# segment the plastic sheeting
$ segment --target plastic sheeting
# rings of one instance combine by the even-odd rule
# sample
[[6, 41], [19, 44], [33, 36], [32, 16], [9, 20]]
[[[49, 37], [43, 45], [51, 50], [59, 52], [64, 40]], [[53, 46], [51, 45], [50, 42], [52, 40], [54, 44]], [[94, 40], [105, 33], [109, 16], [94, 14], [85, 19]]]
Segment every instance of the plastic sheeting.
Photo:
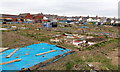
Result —
[[[16, 49], [13, 49], [7, 50], [1, 53], [0, 56], [2, 56], [2, 62], [5, 62], [17, 59], [23, 59], [20, 61], [11, 63], [2, 65], [2, 70], [21, 70], [21, 68], [26, 68], [30, 67], [39, 63], [47, 60], [51, 58], [64, 53], [70, 51], [69, 49], [64, 50], [64, 49], [57, 47], [54, 45], [52, 45], [44, 43], [40, 43], [38, 44], [34, 44], [27, 46], [21, 48], [9, 58], [6, 58], [7, 54], [8, 55]], [[56, 52], [54, 52], [48, 53], [43, 55], [35, 56], [36, 54], [46, 52], [51, 50], [49, 49], [56, 50]], [[15, 57], [19, 56], [18, 57], [18, 58]], [[64, 51], [61, 51], [62, 50]], [[27, 54], [29, 55], [26, 55]], [[43, 56], [45, 57], [42, 57]]]

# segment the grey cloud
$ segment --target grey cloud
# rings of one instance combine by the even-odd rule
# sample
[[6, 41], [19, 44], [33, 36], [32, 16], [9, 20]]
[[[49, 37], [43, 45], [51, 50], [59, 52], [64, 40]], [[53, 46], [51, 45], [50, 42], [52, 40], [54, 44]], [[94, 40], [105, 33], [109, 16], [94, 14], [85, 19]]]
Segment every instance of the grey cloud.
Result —
[[[7, 0], [9, 1], [3, 1], [1, 6], [0, 4], [0, 8], [5, 9], [10, 12], [13, 12], [8, 10], [14, 10], [13, 14], [14, 13], [19, 13], [17, 12], [22, 13], [20, 12], [24, 13], [22, 12], [38, 13], [40, 12], [47, 13], [54, 13], [58, 14], [73, 15], [94, 15], [109, 16], [117, 16], [117, 7], [113, 8], [113, 7], [115, 4], [116, 3], [106, 2], [95, 2], [95, 0], [92, 0], [92, 2], [88, 1], [90, 0], [85, 0], [87, 2], [80, 2], [84, 0]], [[6, 11], [2, 10], [0, 10], [4, 12]]]

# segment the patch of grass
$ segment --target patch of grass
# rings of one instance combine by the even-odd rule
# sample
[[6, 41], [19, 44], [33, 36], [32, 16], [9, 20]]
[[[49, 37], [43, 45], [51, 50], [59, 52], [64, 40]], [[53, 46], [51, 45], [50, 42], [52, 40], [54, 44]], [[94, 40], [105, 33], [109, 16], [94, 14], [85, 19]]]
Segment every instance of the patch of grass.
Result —
[[111, 60], [106, 58], [105, 56], [96, 55], [94, 56], [87, 56], [85, 60], [87, 62], [95, 62], [106, 63], [110, 63], [111, 61]]
[[94, 56], [87, 56], [85, 60], [87, 62], [97, 62], [101, 63], [100, 68], [104, 70], [108, 69], [113, 70], [118, 70], [118, 67], [111, 64], [111, 59], [109, 59], [104, 56], [99, 56], [101, 55], [97, 56], [98, 55]]
[[91, 46], [90, 46], [84, 49], [85, 50], [91, 50], [95, 48], [93, 45]]
[[39, 41], [49, 41], [50, 38], [48, 37], [44, 37], [40, 38], [35, 38]]
[[70, 61], [68, 62], [67, 62], [65, 66], [67, 71], [68, 70], [69, 70], [73, 67], [74, 63], [75, 62]]
[[[90, 36], [97, 37], [97, 35], [90, 34], [86, 34], [86, 36]], [[83, 35], [84, 35], [84, 34], [83, 33]]]
[[82, 59], [80, 58], [75, 61], [77, 64], [85, 64], [85, 61]]
[[91, 50], [97, 47], [101, 47], [113, 42], [120, 42], [120, 38], [116, 38], [108, 41], [101, 42], [93, 45], [86, 48], [84, 49], [87, 50]]
[[113, 65], [109, 63], [105, 64], [105, 63], [101, 65], [101, 67], [100, 65], [101, 69], [106, 68], [110, 70], [118, 70], [118, 67]]
[[75, 49], [78, 48], [73, 46], [73, 45], [61, 43], [61, 46], [63, 46], [67, 48]]
[[14, 44], [15, 43], [18, 41], [14, 40]]
[[0, 32], [10, 32], [10, 30], [3, 30]]

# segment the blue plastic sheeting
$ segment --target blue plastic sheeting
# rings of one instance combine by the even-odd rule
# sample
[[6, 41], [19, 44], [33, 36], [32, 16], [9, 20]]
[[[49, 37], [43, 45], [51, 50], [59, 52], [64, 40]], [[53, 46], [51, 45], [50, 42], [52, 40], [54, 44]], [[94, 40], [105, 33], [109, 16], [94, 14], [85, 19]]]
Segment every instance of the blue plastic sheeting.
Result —
[[0, 22], [1, 25], [3, 23], [1, 22]]
[[12, 22], [12, 24], [19, 24], [19, 22]]
[[67, 23], [67, 21], [58, 21], [61, 23]]
[[87, 25], [87, 23], [85, 22], [82, 23], [85, 25]]
[[44, 23], [43, 26], [46, 27], [47, 27], [47, 23]]
[[21, 23], [33, 23], [33, 21], [24, 21]]
[[21, 22], [24, 23], [29, 23], [27, 21], [23, 21], [25, 22]]
[[80, 38], [79, 40], [84, 40], [84, 38]]
[[79, 28], [90, 28], [87, 26], [82, 26]]
[[52, 23], [50, 22], [46, 22], [48, 23], [44, 23], [43, 26], [46, 27], [52, 27]]
[[[47, 60], [51, 58], [64, 53], [70, 51], [69, 49], [65, 49], [65, 50], [61, 48], [57, 47], [54, 45], [52, 45], [44, 43], [40, 43], [38, 44], [34, 44], [24, 47], [21, 48], [9, 58], [6, 58], [7, 54], [8, 55], [16, 49], [12, 49], [2, 52], [2, 54], [0, 54], [1, 57], [2, 55], [2, 62], [5, 62], [18, 59], [23, 59], [20, 61], [11, 63], [2, 65], [2, 70], [21, 70], [21, 68], [26, 68], [30, 67], [39, 63]], [[56, 52], [54, 52], [48, 53], [43, 55], [35, 56], [36, 54], [46, 52], [51, 50], [49, 49], [56, 50]], [[27, 53], [28, 53], [28, 55], [24, 55]], [[18, 56], [18, 58], [15, 57]], [[64, 51], [61, 51], [62, 50]], [[43, 56], [45, 57], [42, 57]]]

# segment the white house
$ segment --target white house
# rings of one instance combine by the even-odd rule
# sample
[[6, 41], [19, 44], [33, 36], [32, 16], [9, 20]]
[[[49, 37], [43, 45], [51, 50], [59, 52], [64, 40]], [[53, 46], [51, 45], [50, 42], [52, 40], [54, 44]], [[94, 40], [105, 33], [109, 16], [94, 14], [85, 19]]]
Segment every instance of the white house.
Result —
[[48, 18], [44, 16], [43, 18], [44, 20], [48, 20]]
[[100, 19], [96, 19], [96, 22], [101, 22], [101, 20]]
[[82, 18], [79, 18], [78, 21], [82, 21]]
[[111, 20], [111, 23], [114, 23], [114, 20]]
[[100, 21], [104, 23], [105, 21], [106, 23], [106, 17], [101, 17]]
[[88, 22], [92, 22], [94, 20], [92, 18], [88, 18], [87, 21]]

